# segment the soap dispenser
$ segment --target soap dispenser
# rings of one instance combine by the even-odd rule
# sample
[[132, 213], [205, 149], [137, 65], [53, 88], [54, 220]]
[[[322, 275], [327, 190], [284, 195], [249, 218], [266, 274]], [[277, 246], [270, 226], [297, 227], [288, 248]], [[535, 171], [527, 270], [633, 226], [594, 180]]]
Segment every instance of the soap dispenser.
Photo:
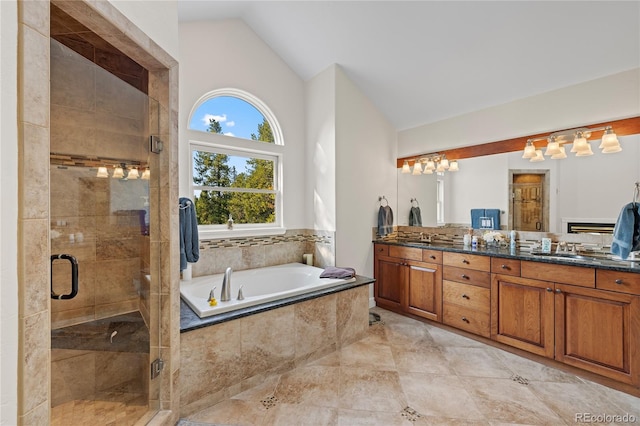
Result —
[[227, 222], [227, 227], [229, 230], [233, 229], [233, 224], [234, 222], [231, 214], [229, 214], [229, 218]]

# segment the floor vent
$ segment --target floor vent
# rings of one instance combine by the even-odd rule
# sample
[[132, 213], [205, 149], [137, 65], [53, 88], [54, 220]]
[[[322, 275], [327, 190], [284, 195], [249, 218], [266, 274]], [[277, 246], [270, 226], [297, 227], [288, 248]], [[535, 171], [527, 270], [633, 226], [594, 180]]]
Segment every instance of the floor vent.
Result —
[[422, 415], [412, 408], [407, 406], [401, 412], [401, 416], [405, 418], [409, 421], [414, 422], [418, 420]]
[[261, 401], [262, 405], [267, 409], [273, 408], [276, 404], [278, 401], [278, 400], [275, 396], [271, 396], [262, 400]]
[[524, 385], [528, 385], [529, 384], [529, 380], [519, 375], [515, 375], [515, 374], [511, 376], [511, 380]]

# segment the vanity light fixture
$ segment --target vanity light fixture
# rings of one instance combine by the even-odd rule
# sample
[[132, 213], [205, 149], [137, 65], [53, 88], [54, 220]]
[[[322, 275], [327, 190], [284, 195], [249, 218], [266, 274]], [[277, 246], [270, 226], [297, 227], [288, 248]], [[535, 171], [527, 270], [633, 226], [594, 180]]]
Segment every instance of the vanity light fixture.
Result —
[[409, 161], [412, 159], [404, 160], [401, 172], [406, 173], [410, 172], [414, 175], [439, 173], [443, 173], [447, 170], [454, 172], [460, 170], [459, 165], [457, 160], [453, 160], [449, 161], [444, 154], [435, 153], [433, 154], [427, 154], [416, 159], [413, 167], [413, 171], [410, 171]]
[[540, 150], [536, 150], [534, 142], [546, 140], [547, 146], [544, 155], [551, 156], [551, 159], [562, 159], [567, 157], [564, 144], [573, 144], [570, 152], [574, 153], [578, 157], [594, 155], [592, 149], [588, 140], [594, 132], [600, 131], [604, 131], [601, 143], [599, 147], [603, 153], [614, 153], [622, 150], [616, 135], [611, 126], [595, 128], [579, 128], [556, 132], [544, 137], [529, 139], [525, 146], [522, 158], [528, 159], [532, 162], [544, 161], [544, 157]]
[[127, 175], [128, 179], [138, 179], [140, 176], [137, 168], [136, 167], [132, 167], [131, 170], [130, 168]]
[[141, 179], [145, 180], [149, 180], [150, 178], [150, 169], [148, 168], [146, 168], [141, 177]]
[[422, 166], [420, 161], [418, 160], [416, 160], [414, 164], [412, 175], [418, 175], [422, 174]]
[[124, 174], [123, 167], [119, 166], [116, 166], [113, 173], [112, 178], [116, 179], [120, 179], [124, 178]]
[[108, 178], [109, 176], [107, 169], [105, 166], [99, 166], [98, 169], [96, 176], [96, 177], [101, 178]]

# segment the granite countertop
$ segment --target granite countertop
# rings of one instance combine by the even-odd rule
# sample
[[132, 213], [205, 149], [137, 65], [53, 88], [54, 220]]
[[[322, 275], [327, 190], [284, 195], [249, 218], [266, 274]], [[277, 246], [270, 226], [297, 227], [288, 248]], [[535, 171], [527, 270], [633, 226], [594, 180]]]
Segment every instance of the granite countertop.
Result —
[[489, 256], [557, 264], [595, 268], [627, 272], [640, 273], [640, 258], [636, 261], [629, 261], [615, 260], [602, 253], [582, 252], [573, 254], [578, 254], [582, 257], [578, 259], [566, 258], [561, 258], [557, 256], [553, 252], [547, 255], [537, 255], [525, 250], [511, 250], [508, 247], [504, 248], [482, 246], [477, 248], [455, 244], [441, 243], [435, 242], [431, 243], [412, 240], [396, 239], [377, 239], [372, 242], [379, 244], [395, 245], [450, 252], [474, 254]]
[[181, 298], [180, 313], [180, 333], [185, 332], [232, 320], [262, 312], [312, 299], [334, 293], [373, 283], [375, 279], [358, 275], [355, 280], [320, 290], [283, 299], [252, 306], [237, 310], [223, 313], [208, 317], [200, 318]]

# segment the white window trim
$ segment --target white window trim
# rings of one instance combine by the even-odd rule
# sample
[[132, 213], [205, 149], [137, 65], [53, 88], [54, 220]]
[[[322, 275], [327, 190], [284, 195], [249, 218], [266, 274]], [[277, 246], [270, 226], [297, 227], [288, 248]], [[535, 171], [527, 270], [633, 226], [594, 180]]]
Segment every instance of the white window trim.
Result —
[[282, 176], [284, 146], [249, 140], [207, 132], [192, 130], [187, 130], [189, 141], [189, 194], [193, 196], [195, 188], [193, 181], [193, 150], [222, 152], [234, 155], [248, 154], [258, 158], [264, 156], [275, 159], [274, 179], [276, 199], [276, 222], [271, 224], [234, 224], [233, 229], [228, 229], [226, 225], [198, 225], [199, 240], [206, 240], [256, 236], [281, 235], [285, 233], [286, 229], [283, 224], [283, 180]]

